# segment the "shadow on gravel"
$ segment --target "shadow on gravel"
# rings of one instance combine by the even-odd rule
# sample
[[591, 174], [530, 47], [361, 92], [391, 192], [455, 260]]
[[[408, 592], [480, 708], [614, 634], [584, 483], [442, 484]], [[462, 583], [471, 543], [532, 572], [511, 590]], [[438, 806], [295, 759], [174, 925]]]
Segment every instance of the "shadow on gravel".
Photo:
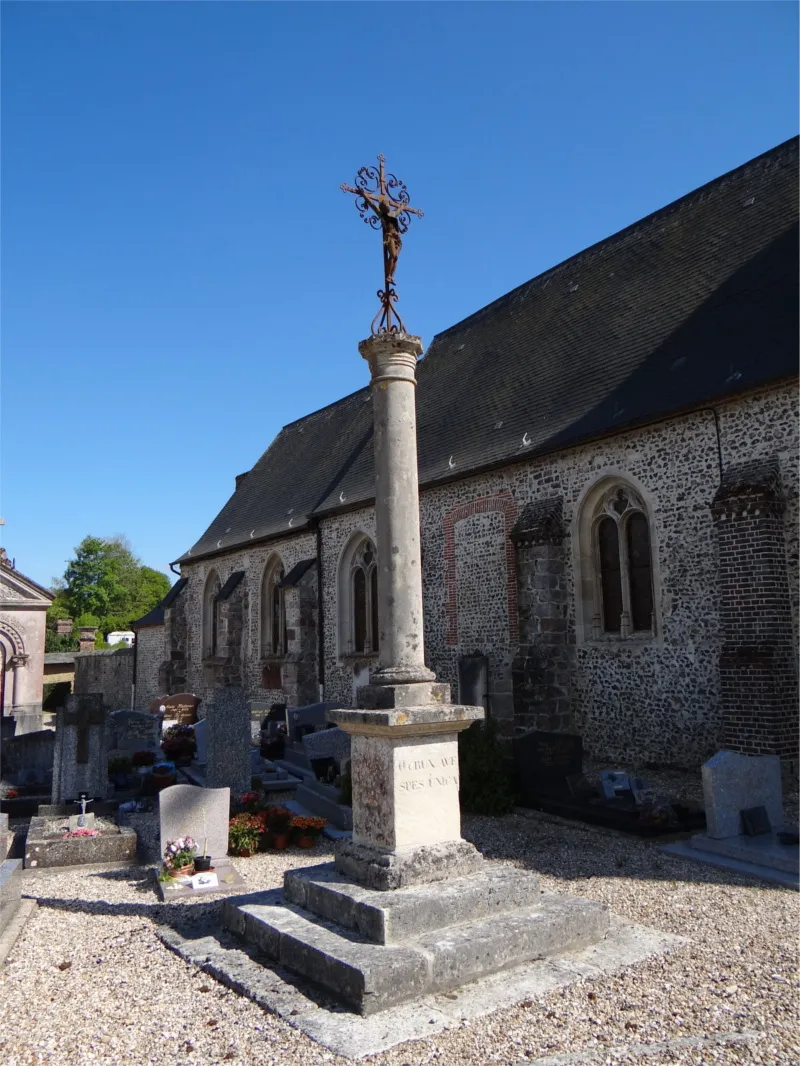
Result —
[[548, 821], [546, 817], [512, 814], [500, 818], [465, 816], [461, 832], [490, 860], [512, 861], [519, 867], [564, 881], [579, 881], [594, 878], [628, 878], [666, 883], [677, 882], [762, 888], [784, 892], [792, 889], [747, 875], [663, 853], [658, 845], [686, 836], [651, 841], [578, 823]]

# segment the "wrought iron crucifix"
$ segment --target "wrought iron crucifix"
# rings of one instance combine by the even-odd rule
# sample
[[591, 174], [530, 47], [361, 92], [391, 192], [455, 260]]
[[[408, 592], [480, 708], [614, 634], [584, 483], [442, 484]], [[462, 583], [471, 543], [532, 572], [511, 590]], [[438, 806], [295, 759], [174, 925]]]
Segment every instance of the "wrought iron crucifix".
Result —
[[410, 206], [410, 197], [405, 184], [394, 175], [385, 171], [385, 156], [378, 155], [378, 167], [361, 167], [355, 178], [356, 188], [343, 183], [341, 189], [356, 196], [355, 204], [362, 219], [373, 228], [382, 230], [384, 266], [384, 289], [377, 292], [382, 307], [373, 320], [371, 330], [373, 334], [388, 332], [406, 332], [403, 322], [393, 305], [398, 299], [395, 287], [395, 271], [402, 244], [402, 235], [407, 232], [412, 214], [422, 219], [424, 212]]

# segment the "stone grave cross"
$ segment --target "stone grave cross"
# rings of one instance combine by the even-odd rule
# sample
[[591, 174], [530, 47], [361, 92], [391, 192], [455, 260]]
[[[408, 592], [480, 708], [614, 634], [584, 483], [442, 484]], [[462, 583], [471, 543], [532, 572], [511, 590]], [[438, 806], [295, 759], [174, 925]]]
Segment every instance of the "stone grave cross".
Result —
[[105, 714], [102, 704], [95, 696], [80, 697], [79, 695], [71, 707], [66, 708], [64, 722], [68, 725], [77, 725], [77, 735], [76, 764], [86, 764], [89, 760], [89, 726], [94, 725], [103, 725]]

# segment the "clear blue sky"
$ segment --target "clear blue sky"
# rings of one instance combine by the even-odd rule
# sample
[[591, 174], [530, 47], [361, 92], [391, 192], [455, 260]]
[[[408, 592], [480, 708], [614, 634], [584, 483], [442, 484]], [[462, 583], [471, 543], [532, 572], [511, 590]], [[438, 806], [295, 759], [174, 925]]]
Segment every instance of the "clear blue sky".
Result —
[[364, 385], [368, 373], [355, 344], [368, 333], [382, 277], [380, 243], [338, 187], [382, 151], [426, 215], [408, 233], [396, 279], [405, 321], [428, 344], [434, 335], [530, 277], [798, 132], [797, 7], [791, 3], [6, 3], [2, 4], [3, 273], [2, 278], [2, 540], [22, 571], [48, 585], [84, 535], [126, 534], [145, 563], [161, 570], [195, 541], [281, 426]]

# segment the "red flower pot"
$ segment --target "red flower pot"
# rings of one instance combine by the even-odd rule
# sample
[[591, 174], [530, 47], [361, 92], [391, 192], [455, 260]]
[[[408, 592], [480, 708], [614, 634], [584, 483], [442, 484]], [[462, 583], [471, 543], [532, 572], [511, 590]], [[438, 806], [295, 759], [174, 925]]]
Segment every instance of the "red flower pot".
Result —
[[275, 833], [272, 839], [272, 846], [277, 850], [285, 850], [288, 845], [288, 833]]
[[314, 846], [315, 842], [315, 838], [312, 836], [299, 836], [296, 840], [297, 846], [301, 848], [310, 848]]

